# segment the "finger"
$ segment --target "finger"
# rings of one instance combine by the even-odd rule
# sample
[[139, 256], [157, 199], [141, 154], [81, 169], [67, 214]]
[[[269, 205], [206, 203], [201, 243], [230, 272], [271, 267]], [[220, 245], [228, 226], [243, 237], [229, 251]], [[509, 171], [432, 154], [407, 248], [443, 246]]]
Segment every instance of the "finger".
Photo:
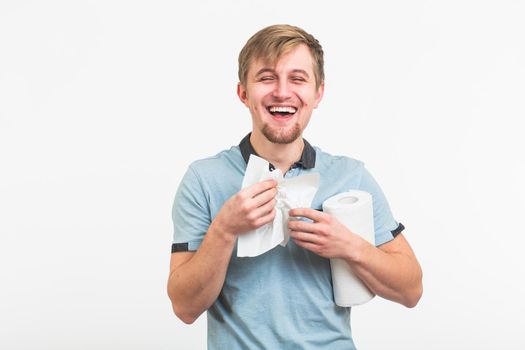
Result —
[[288, 227], [290, 230], [297, 231], [307, 232], [311, 234], [320, 233], [321, 233], [321, 228], [319, 223], [314, 223], [298, 220], [290, 220], [288, 223]]
[[266, 215], [274, 209], [276, 204], [276, 200], [277, 199], [273, 198], [263, 205], [259, 207], [254, 209], [250, 214], [253, 218], [257, 219]]
[[321, 244], [321, 238], [318, 236], [314, 234], [308, 232], [296, 231], [293, 230], [289, 232], [290, 237], [297, 241], [304, 242], [304, 243], [308, 242], [316, 245]]
[[275, 188], [278, 184], [276, 180], [271, 179], [259, 182], [247, 187], [242, 190], [249, 198], [252, 198], [265, 191], [266, 191], [271, 188]]
[[268, 223], [273, 221], [275, 217], [276, 213], [276, 209], [274, 207], [270, 212], [258, 219], [257, 220], [255, 224], [256, 227], [260, 227]]
[[321, 247], [318, 245], [314, 243], [307, 241], [298, 240], [294, 239], [295, 244], [301, 247], [314, 253], [319, 255], [321, 251]]
[[310, 208], [294, 208], [289, 211], [289, 215], [295, 217], [304, 217], [312, 220], [316, 222], [322, 221], [323, 219], [327, 214], [324, 213]]
[[273, 187], [262, 192], [257, 195], [252, 199], [252, 203], [250, 203], [255, 209], [264, 205], [273, 199], [274, 199], [277, 194], [277, 188]]

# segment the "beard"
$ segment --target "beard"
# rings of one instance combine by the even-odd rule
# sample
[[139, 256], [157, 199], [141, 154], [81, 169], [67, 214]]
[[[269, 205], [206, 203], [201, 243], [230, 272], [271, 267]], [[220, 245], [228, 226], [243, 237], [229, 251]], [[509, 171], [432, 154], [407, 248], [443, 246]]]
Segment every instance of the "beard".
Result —
[[278, 144], [289, 144], [293, 142], [298, 139], [301, 135], [301, 129], [298, 123], [294, 123], [291, 127], [273, 128], [266, 124], [262, 127], [262, 133], [270, 142]]

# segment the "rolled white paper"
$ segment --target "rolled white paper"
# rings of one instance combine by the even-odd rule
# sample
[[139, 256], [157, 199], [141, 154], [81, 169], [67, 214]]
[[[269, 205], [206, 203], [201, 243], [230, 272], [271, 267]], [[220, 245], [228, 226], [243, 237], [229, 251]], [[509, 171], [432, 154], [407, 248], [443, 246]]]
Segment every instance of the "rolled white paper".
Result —
[[[359, 235], [370, 243], [375, 244], [372, 197], [368, 192], [352, 190], [351, 191], [339, 194], [329, 198], [323, 204], [323, 211], [331, 215], [348, 228], [354, 233]], [[341, 259], [330, 259], [334, 297], [335, 301], [338, 306], [347, 307], [364, 304], [373, 298], [374, 294], [365, 286], [361, 280], [357, 278], [350, 268], [347, 262]]]

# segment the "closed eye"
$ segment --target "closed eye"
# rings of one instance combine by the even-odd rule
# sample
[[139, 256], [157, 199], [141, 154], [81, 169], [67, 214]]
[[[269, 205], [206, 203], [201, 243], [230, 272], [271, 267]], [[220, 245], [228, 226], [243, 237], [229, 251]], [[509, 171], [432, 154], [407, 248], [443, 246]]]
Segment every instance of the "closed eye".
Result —
[[264, 76], [259, 79], [261, 81], [271, 81], [275, 80], [275, 77], [271, 76]]
[[307, 80], [303, 77], [297, 76], [295, 76], [290, 79], [294, 82], [306, 82]]

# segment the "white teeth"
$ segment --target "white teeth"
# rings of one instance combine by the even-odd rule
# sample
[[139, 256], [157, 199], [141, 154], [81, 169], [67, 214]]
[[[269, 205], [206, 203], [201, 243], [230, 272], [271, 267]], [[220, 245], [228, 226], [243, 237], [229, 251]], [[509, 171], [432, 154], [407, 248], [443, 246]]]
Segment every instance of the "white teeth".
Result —
[[273, 113], [278, 112], [283, 112], [290, 113], [292, 114], [296, 112], [296, 110], [294, 107], [286, 106], [271, 106], [269, 109], [269, 111]]

